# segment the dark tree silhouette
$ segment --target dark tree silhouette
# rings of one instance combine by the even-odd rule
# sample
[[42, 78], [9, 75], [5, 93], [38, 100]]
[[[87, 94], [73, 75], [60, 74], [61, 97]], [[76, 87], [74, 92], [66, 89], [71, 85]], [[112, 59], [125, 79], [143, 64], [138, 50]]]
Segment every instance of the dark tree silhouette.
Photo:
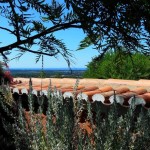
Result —
[[72, 7], [74, 11], [81, 20], [81, 24], [84, 30], [88, 34], [88, 38], [86, 37], [81, 43], [79, 49], [85, 48], [92, 43], [95, 43], [96, 49], [100, 51], [101, 56], [109, 49], [113, 49], [117, 47], [125, 47], [128, 54], [137, 51], [141, 52], [145, 54], [149, 54], [150, 38], [150, 20], [149, 22], [150, 14], [150, 0], [87, 0], [89, 1], [81, 0], [67, 0], [68, 7]]
[[[0, 54], [5, 58], [7, 58], [7, 54], [9, 54], [15, 50], [19, 50], [19, 55], [17, 55], [18, 58], [22, 56], [24, 53], [28, 52], [37, 54], [36, 62], [38, 61], [41, 55], [45, 55], [57, 57], [60, 53], [68, 63], [69, 66], [72, 54], [61, 40], [57, 39], [54, 35], [55, 32], [72, 28], [78, 28], [83, 29], [87, 36], [81, 43], [79, 49], [84, 48], [91, 44], [95, 45], [97, 50], [99, 50], [102, 56], [108, 49], [117, 47], [118, 45], [126, 48], [128, 53], [135, 51], [141, 51], [145, 54], [149, 54], [150, 36], [150, 20], [149, 22], [150, 14], [150, 5], [149, 0], [105, 0], [65, 0], [61, 3], [57, 0], [48, 1], [44, 0], [0, 0], [0, 17], [1, 21], [0, 25], [0, 29], [11, 34], [16, 41], [4, 46], [0, 46]], [[4, 19], [7, 25], [2, 24]], [[36, 44], [36, 48], [34, 47]]]
[[[17, 58], [21, 57], [24, 53], [28, 52], [32, 53], [37, 54], [36, 61], [38, 61], [42, 55], [52, 56], [56, 57], [61, 54], [67, 62], [70, 67], [70, 64], [72, 55], [70, 51], [63, 42], [55, 37], [54, 33], [58, 31], [67, 29], [72, 28], [81, 28], [81, 24], [79, 18], [74, 14], [73, 14], [72, 10], [66, 10], [65, 5], [60, 3], [53, 0], [52, 1], [36, 0], [0, 0], [0, 16], [1, 20], [5, 20], [4, 22], [7, 22], [7, 25], [1, 21], [0, 25], [0, 29], [11, 34], [13, 39], [17, 40], [5, 46], [0, 46], [0, 54], [7, 60], [7, 54], [11, 53], [15, 50], [19, 50], [19, 55], [18, 53]], [[36, 50], [35, 46], [36, 44]]]

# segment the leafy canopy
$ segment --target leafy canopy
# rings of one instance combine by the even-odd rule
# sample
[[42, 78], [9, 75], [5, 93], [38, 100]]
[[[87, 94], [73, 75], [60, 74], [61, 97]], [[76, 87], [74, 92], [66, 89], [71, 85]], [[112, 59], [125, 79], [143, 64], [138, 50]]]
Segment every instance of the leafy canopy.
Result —
[[52, 56], [56, 57], [61, 54], [67, 62], [70, 67], [70, 62], [72, 55], [70, 51], [62, 40], [57, 39], [54, 34], [55, 32], [71, 28], [82, 28], [79, 20], [76, 16], [71, 10], [66, 10], [65, 5], [54, 0], [50, 1], [40, 0], [0, 0], [0, 18], [4, 20], [7, 24], [0, 23], [0, 29], [11, 34], [15, 42], [12, 42], [8, 45], [0, 47], [0, 54], [5, 58], [7, 58], [7, 54], [9, 54], [15, 50], [20, 51], [16, 58], [20, 58], [24, 53], [28, 52], [32, 53], [37, 54], [36, 61], [38, 61], [42, 55]]
[[126, 53], [126, 49], [122, 48], [118, 49], [114, 50], [116, 51], [108, 51], [101, 60], [100, 57], [96, 57], [87, 65], [87, 69], [85, 73], [84, 72], [84, 77], [89, 78], [102, 78], [106, 79], [110, 78], [129, 79], [139, 79], [141, 78], [150, 79], [150, 57], [138, 52], [129, 55]]
[[119, 46], [124, 47], [126, 48], [126, 52], [131, 53], [134, 51], [141, 52], [145, 54], [149, 54], [150, 38], [150, 4], [149, 0], [87, 0], [89, 1], [81, 0], [68, 0], [68, 3], [72, 6], [74, 11], [79, 17], [82, 21], [81, 23], [84, 30], [87, 34], [87, 36], [81, 43], [79, 49], [82, 49], [93, 43], [96, 45], [96, 49], [98, 49], [102, 55], [108, 50], [111, 49], [115, 48]]
[[126, 52], [131, 53], [134, 51], [141, 52], [145, 54], [149, 54], [150, 38], [150, 5], [149, 0], [91, 0], [86, 1], [84, 0], [65, 0], [61, 2], [61, 4], [59, 0], [53, 0], [49, 1], [43, 0], [0, 0], [0, 18], [7, 22], [6, 27], [1, 21], [0, 26], [0, 30], [10, 33], [14, 37], [15, 41], [5, 46], [0, 46], [0, 54], [5, 58], [7, 58], [7, 54], [9, 54], [15, 50], [18, 50], [19, 52], [18, 58], [22, 56], [24, 53], [28, 52], [37, 54], [36, 62], [40, 59], [41, 55], [45, 55], [57, 57], [60, 53], [68, 63], [70, 66], [70, 58], [73, 56], [69, 50], [63, 42], [55, 37], [53, 33], [63, 30], [73, 28], [78, 28], [82, 29], [87, 35], [80, 44], [79, 49], [83, 49], [92, 44], [94, 44], [96, 49], [101, 53], [101, 57], [107, 50], [115, 48], [119, 46], [126, 48]]

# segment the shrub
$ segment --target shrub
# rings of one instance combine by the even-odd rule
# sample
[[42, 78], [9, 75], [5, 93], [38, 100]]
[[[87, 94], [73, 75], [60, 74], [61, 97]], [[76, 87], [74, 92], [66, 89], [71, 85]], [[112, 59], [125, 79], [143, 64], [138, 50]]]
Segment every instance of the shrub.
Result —
[[[16, 149], [15, 146], [14, 142], [12, 128], [12, 124], [16, 123], [14, 121], [16, 116], [15, 113], [14, 108], [15, 110], [14, 104], [13, 97], [12, 99], [12, 94], [8, 86], [7, 84], [7, 86], [3, 84], [0, 87], [0, 149], [3, 150], [8, 150], [6, 149], [14, 150]], [[4, 83], [3, 80], [2, 83]]]
[[5, 63], [0, 62], [0, 83], [1, 85], [1, 81], [3, 77], [5, 83], [9, 82], [7, 83], [9, 83], [13, 82], [13, 78], [10, 71], [6, 70], [7, 69], [9, 68], [7, 64]]
[[86, 78], [100, 78], [105, 79], [110, 78], [129, 79], [138, 79], [142, 78], [146, 79], [150, 79], [150, 57], [145, 55], [141, 53], [134, 53], [130, 55], [125, 53], [122, 48], [121, 50], [111, 51], [107, 52], [104, 56], [103, 58], [96, 57], [87, 65], [87, 69], [84, 74], [83, 76]]
[[[0, 81], [4, 75], [4, 72], [2, 63], [0, 61]], [[0, 82], [1, 84], [1, 80]]]
[[[30, 92], [28, 98], [30, 111], [25, 113], [25, 111], [22, 106], [19, 102], [18, 117], [13, 113], [12, 109], [13, 103], [8, 103], [8, 99], [6, 90], [1, 86], [0, 91], [1, 95], [0, 98], [0, 102], [2, 109], [0, 109], [1, 120], [2, 120], [3, 126], [9, 136], [8, 141], [14, 144], [16, 149], [26, 150], [30, 149], [31, 150], [52, 150], [100, 150], [98, 149], [107, 150], [145, 150], [149, 149], [150, 143], [150, 109], [145, 109], [144, 107], [134, 106], [134, 98], [132, 104], [128, 110], [124, 115], [120, 115], [119, 112], [123, 107], [115, 102], [108, 108], [104, 117], [103, 113], [104, 105], [100, 102], [91, 103], [89, 102], [86, 103], [82, 100], [77, 100], [70, 98], [63, 99], [62, 95], [55, 88], [53, 92], [49, 87], [47, 98], [48, 98], [48, 108], [46, 116], [43, 121], [42, 109], [42, 105], [45, 103], [42, 95], [38, 101], [40, 105], [39, 110], [37, 115], [34, 111], [33, 104], [34, 98], [31, 92], [32, 87], [30, 85]], [[92, 129], [92, 133], [89, 134], [81, 129], [78, 124], [78, 113], [87, 109], [87, 115], [86, 119], [89, 123], [90, 128]], [[13, 123], [6, 119], [7, 116], [13, 118]], [[93, 111], [97, 112], [95, 118], [93, 118]], [[6, 116], [5, 116], [1, 115], [2, 110], [5, 112]]]

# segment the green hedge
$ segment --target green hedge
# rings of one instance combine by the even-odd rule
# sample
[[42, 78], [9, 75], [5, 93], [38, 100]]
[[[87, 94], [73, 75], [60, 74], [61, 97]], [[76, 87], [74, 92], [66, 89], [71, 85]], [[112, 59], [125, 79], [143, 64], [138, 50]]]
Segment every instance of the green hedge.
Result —
[[127, 54], [122, 50], [118, 50], [116, 51], [110, 51], [106, 53], [102, 59], [98, 58], [100, 57], [95, 57], [87, 66], [87, 70], [84, 74], [83, 77], [86, 78], [100, 78], [105, 79], [110, 78], [129, 79], [139, 79], [141, 78], [146, 79], [150, 79], [150, 57], [145, 55], [141, 53]]

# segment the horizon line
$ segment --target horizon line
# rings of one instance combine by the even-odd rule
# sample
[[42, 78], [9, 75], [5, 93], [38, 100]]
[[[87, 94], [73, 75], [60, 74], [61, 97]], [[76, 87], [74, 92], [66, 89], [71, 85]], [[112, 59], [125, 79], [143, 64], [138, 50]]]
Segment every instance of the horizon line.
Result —
[[[30, 67], [32, 68], [22, 67], [23, 68], [20, 67], [16, 68], [18, 67], [15, 68], [9, 67], [9, 69], [41, 69], [42, 70], [42, 68], [38, 68], [34, 67], [36, 68]], [[56, 67], [52, 67], [50, 68], [47, 67], [43, 68], [44, 69], [64, 69], [69, 70], [71, 69], [67, 67], [62, 68]], [[74, 68], [75, 67], [71, 68], [72, 69], [88, 69], [84, 67], [85, 68], [82, 67]]]

